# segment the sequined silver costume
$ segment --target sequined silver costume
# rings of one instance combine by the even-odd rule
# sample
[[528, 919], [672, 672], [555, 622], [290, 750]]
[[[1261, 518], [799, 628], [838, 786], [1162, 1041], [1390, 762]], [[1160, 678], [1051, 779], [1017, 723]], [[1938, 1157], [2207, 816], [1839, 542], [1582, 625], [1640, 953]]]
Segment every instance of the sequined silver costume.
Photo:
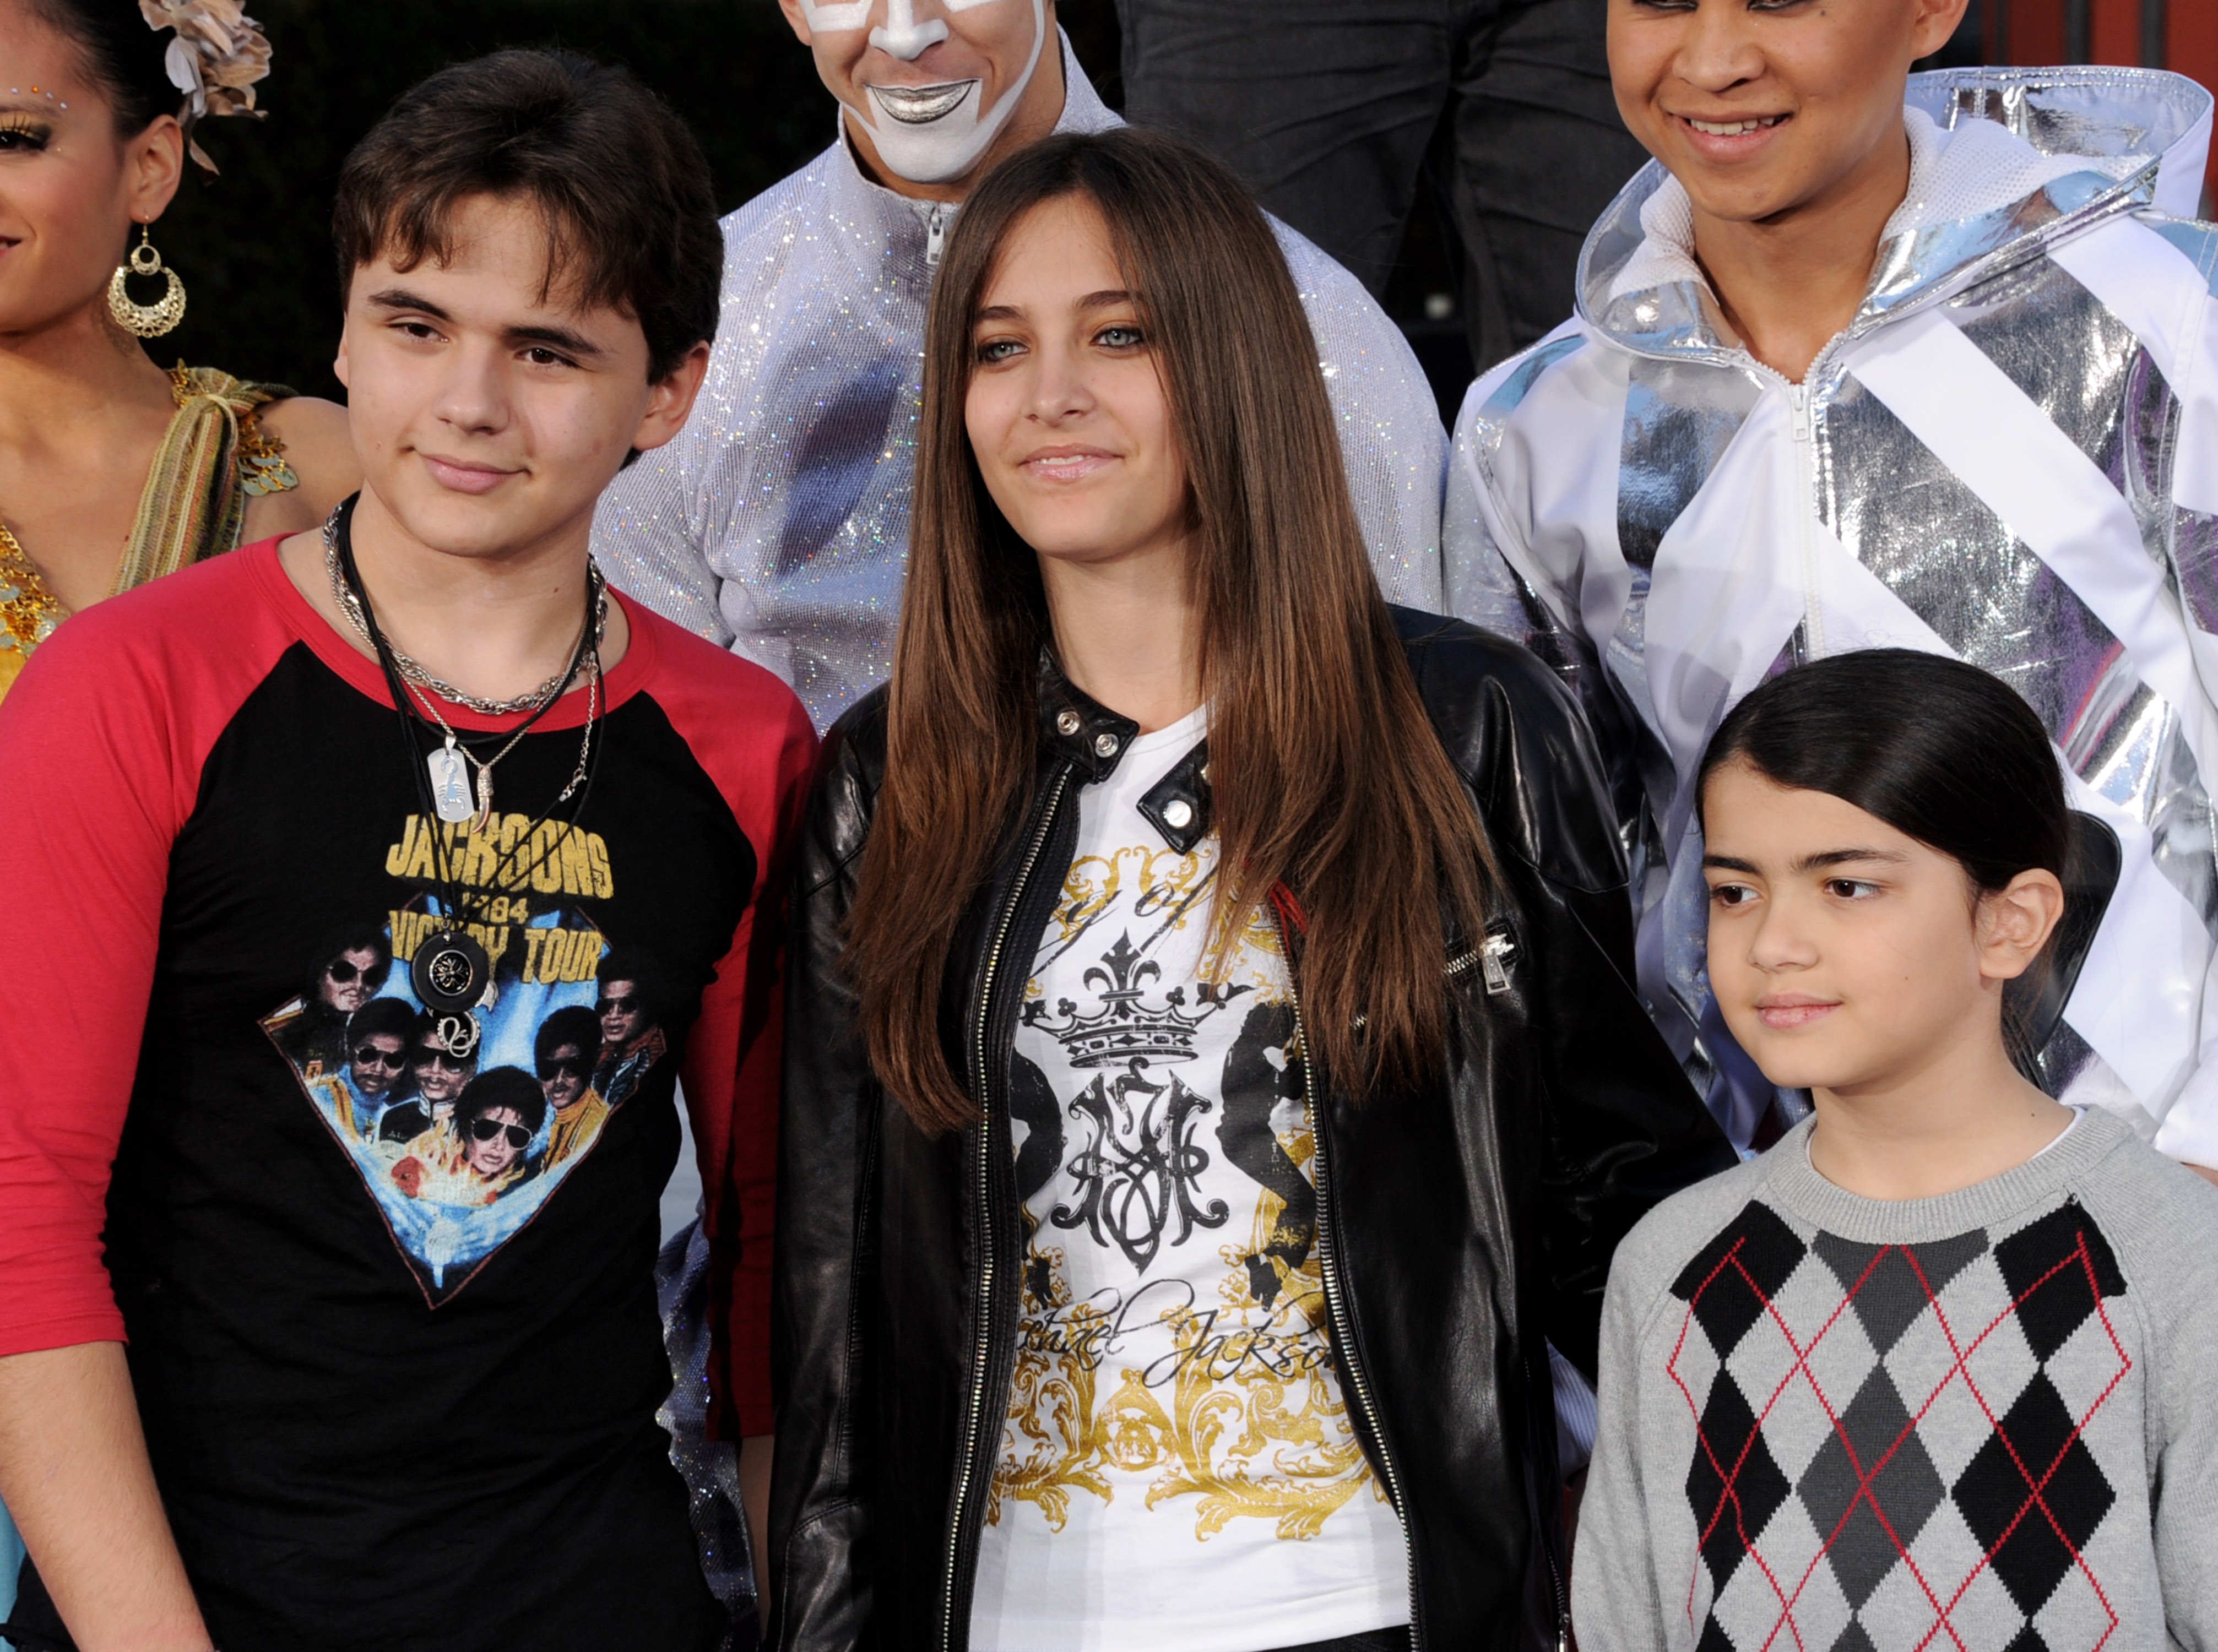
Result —
[[[686, 430], [671, 445], [642, 456], [602, 498], [593, 550], [617, 584], [676, 622], [753, 658], [790, 682], [821, 726], [888, 675], [905, 572], [926, 306], [938, 248], [956, 208], [903, 198], [865, 178], [842, 137], [814, 161], [725, 220], [726, 275], [720, 329], [708, 380]], [[1355, 279], [1292, 230], [1275, 226], [1317, 337], [1360, 521], [1388, 597], [1426, 609], [1439, 608], [1439, 518], [1447, 442], [1433, 396], [1406, 341]], [[1064, 40], [1065, 98], [1058, 131], [1099, 131], [1119, 124], [1087, 81]]]
[[1575, 684], [1613, 755], [1626, 838], [1639, 873], [1643, 993], [1735, 1139], [1745, 1144], [1772, 1095], [1722, 1028], [1702, 974], [1707, 909], [1689, 778], [1725, 710], [1783, 660], [1876, 645], [1918, 647], [1961, 656], [2010, 680], [2040, 713], [2060, 749], [2073, 805], [2105, 819], [2123, 843], [2126, 865], [2044, 1064], [2058, 1089], [2112, 1107], [2174, 1157], [2218, 1166], [2218, 993], [2209, 989], [2218, 907], [2210, 795], [2218, 756], [2218, 229], [2195, 221], [2212, 100], [2191, 81], [2150, 71], [2091, 69], [1950, 71], [1911, 79], [1911, 177], [1856, 318], [1794, 386], [1734, 344], [1693, 257], [1687, 193], [1653, 164], [1629, 185], [1587, 241], [1573, 321], [1473, 386], [1459, 421], [1444, 535], [1451, 611], [1529, 640]]

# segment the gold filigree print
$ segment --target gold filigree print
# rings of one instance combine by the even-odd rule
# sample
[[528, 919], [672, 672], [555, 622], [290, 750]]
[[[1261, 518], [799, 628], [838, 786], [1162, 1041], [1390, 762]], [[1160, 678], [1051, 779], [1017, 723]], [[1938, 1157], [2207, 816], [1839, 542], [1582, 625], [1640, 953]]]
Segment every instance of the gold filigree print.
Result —
[[1026, 1235], [1019, 1348], [987, 1519], [998, 1525], [1014, 1505], [1032, 1504], [1051, 1531], [1063, 1531], [1081, 1499], [1106, 1507], [1122, 1493], [1184, 1522], [1201, 1541], [1241, 1521], [1267, 1522], [1278, 1539], [1307, 1540], [1366, 1488], [1383, 1500], [1336, 1387], [1317, 1250], [1313, 1154], [1287, 968], [1268, 910], [1250, 913], [1233, 937], [1212, 931], [1213, 848], [1190, 854], [1129, 845], [1075, 860], [1043, 939], [1023, 1012], [1008, 1099]]
[[1093, 925], [1118, 908], [1120, 898], [1130, 887], [1136, 894], [1128, 915], [1135, 920], [1162, 920], [1173, 929], [1183, 929], [1194, 909], [1206, 903], [1208, 871], [1201, 855], [1141, 845], [1120, 847], [1106, 855], [1080, 857], [1072, 863], [1054, 919], [1063, 948], [1078, 942]]
[[999, 1525], [1004, 1498], [1036, 1503], [1050, 1529], [1060, 1532], [1068, 1519], [1070, 1491], [1077, 1488], [1110, 1501], [1112, 1489], [1099, 1472], [1087, 1465], [1103, 1456], [1102, 1425], [1094, 1415], [1098, 1361], [1085, 1357], [1104, 1333], [1098, 1311], [1073, 1309], [1062, 1272], [1063, 1253], [1054, 1249], [1034, 1253], [1024, 1273], [1024, 1315], [1001, 1456], [984, 1516], [988, 1525]]
[[[1248, 1246], [1223, 1246], [1218, 1306], [1185, 1301], [1169, 1282], [1142, 1283], [1118, 1299], [1073, 1303], [1062, 1247], [1035, 1248], [1026, 1260], [1023, 1327], [1002, 1451], [986, 1518], [998, 1524], [1004, 1498], [1036, 1504], [1051, 1530], [1063, 1531], [1075, 1493], [1114, 1501], [1113, 1476], [1153, 1475], [1143, 1494], [1148, 1508], [1192, 1495], [1195, 1538], [1205, 1540], [1241, 1518], [1270, 1520], [1279, 1539], [1305, 1540], [1366, 1487], [1383, 1501], [1333, 1377], [1313, 1216], [1289, 1221], [1289, 1202], [1265, 1188], [1256, 1202]], [[1306, 1178], [1314, 1143], [1306, 1126], [1272, 1131], [1283, 1164]], [[1128, 1344], [1161, 1341], [1131, 1333], [1150, 1327], [1169, 1332], [1169, 1352], [1142, 1367], [1121, 1363]], [[1114, 1388], [1100, 1397], [1104, 1371], [1113, 1373]]]

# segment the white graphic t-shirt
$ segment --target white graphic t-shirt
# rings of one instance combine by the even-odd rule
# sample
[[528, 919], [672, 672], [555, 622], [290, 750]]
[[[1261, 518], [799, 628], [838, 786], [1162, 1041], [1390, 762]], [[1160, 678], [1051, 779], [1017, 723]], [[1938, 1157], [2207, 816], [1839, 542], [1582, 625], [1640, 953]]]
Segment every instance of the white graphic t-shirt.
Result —
[[1177, 724], [1133, 741], [1109, 780], [1082, 789], [1077, 856], [1040, 944], [1015, 1038], [1009, 1104], [1026, 1237], [1017, 1363], [980, 1552], [970, 1643], [982, 1652], [1260, 1652], [1408, 1623], [1409, 1605], [1405, 1536], [1357, 1443], [1333, 1365], [1317, 1237], [1313, 1154], [1288, 969], [1267, 912], [1212, 968], [1210, 944], [1217, 839], [1180, 853], [1136, 806], [1206, 733], [1204, 710]]

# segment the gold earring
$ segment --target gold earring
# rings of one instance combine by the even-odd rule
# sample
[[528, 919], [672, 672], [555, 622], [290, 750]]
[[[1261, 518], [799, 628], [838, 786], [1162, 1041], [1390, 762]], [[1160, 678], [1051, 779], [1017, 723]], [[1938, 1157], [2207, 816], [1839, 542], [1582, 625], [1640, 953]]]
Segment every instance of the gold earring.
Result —
[[[141, 224], [141, 242], [131, 253], [127, 264], [116, 267], [108, 288], [108, 305], [116, 322], [128, 331], [142, 338], [158, 337], [171, 331], [181, 323], [186, 310], [186, 289], [174, 269], [166, 269], [158, 251], [151, 246], [147, 226]], [[163, 298], [152, 306], [141, 306], [132, 300], [127, 288], [127, 275], [166, 275], [167, 289]]]

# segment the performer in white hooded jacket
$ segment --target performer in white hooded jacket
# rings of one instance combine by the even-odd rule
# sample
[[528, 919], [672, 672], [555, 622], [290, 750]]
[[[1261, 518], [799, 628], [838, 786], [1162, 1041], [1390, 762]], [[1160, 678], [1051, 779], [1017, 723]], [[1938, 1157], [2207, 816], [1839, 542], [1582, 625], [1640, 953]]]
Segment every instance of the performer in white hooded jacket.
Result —
[[[1120, 123], [1094, 93], [1056, 26], [1052, 0], [780, 0], [842, 112], [835, 141], [815, 160], [724, 220], [728, 259], [722, 325], [709, 378], [688, 430], [669, 448], [641, 457], [604, 498], [593, 549], [616, 583], [672, 619], [773, 669], [794, 686], [821, 727], [888, 675], [904, 580], [925, 309], [942, 238], [970, 183], [1013, 150], [1055, 131], [1098, 131]], [[1425, 609], [1440, 607], [1439, 532], [1447, 441], [1433, 394], [1405, 339], [1357, 280], [1293, 230], [1274, 225], [1317, 340], [1360, 521], [1386, 597]]]
[[1533, 645], [1577, 687], [1611, 755], [1639, 913], [1643, 996], [1738, 1142], [1795, 1113], [1733, 1046], [1709, 999], [1704, 972], [1706, 897], [1691, 780], [1725, 710], [1765, 676], [1796, 661], [1867, 646], [1912, 646], [1958, 655], [2001, 675], [2034, 705], [2055, 739], [2075, 807], [2106, 821], [2121, 843], [2121, 873], [2041, 1067], [2053, 1090], [2115, 1110], [2164, 1152], [2198, 1166], [2218, 1166], [2218, 995], [2209, 989], [2218, 914], [2211, 796], [2218, 764], [2218, 229], [2192, 221], [2212, 122], [2209, 95], [2176, 75], [2109, 68], [1905, 73], [1961, 11], [1961, 0], [1765, 10], [1725, 0], [1611, 0], [1613, 76], [1627, 122], [1658, 156], [1596, 225], [1582, 257], [1575, 319], [1472, 387], [1458, 424], [1445, 530], [1449, 609]]

